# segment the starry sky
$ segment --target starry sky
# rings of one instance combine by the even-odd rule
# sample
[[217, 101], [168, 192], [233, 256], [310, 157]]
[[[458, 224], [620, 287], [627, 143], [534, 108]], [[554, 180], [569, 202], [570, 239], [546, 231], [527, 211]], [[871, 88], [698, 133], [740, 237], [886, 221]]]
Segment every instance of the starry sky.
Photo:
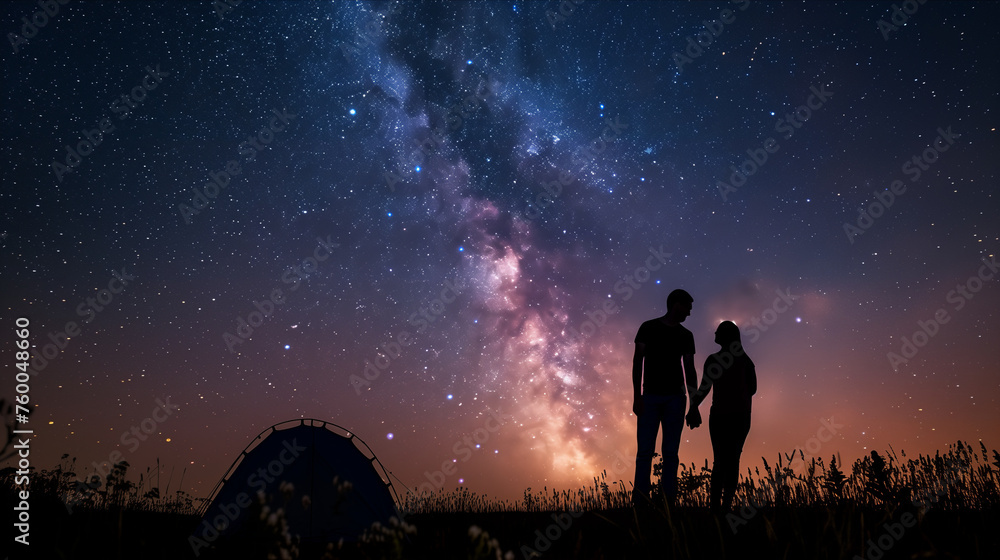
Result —
[[[156, 468], [197, 497], [206, 495], [253, 436], [276, 422], [302, 417], [333, 421], [363, 438], [399, 484], [414, 487], [451, 462], [444, 485], [515, 499], [528, 487], [579, 488], [603, 470], [630, 484], [636, 446], [631, 383], [632, 341], [641, 322], [664, 314], [667, 293], [684, 287], [695, 299], [685, 326], [695, 334], [698, 378], [720, 320], [738, 323], [760, 379], [743, 467], [798, 449], [847, 461], [890, 446], [911, 456], [945, 448], [957, 439], [1000, 446], [996, 344], [998, 225], [997, 41], [1000, 4], [929, 2], [895, 14], [891, 3], [639, 2], [201, 2], [67, 3], [50, 17], [32, 1], [0, 5], [4, 35], [0, 154], [3, 356], [14, 362], [17, 317], [30, 320], [33, 463], [51, 469], [66, 452], [83, 475], [118, 451], [136, 473]], [[703, 428], [682, 434], [681, 461], [700, 465], [712, 458], [705, 403]], [[13, 364], [0, 389], [7, 400], [16, 395]]]

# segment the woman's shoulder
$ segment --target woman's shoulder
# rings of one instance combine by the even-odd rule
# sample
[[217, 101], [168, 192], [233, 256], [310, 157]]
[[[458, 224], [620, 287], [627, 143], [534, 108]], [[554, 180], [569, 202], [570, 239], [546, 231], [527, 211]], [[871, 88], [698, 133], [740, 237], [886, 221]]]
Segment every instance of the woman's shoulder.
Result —
[[750, 357], [744, 352], [735, 353], [728, 350], [721, 350], [711, 354], [710, 353], [706, 359], [706, 363], [713, 362], [717, 362], [723, 365], [730, 364], [738, 364], [750, 367], [755, 367], [754, 363]]

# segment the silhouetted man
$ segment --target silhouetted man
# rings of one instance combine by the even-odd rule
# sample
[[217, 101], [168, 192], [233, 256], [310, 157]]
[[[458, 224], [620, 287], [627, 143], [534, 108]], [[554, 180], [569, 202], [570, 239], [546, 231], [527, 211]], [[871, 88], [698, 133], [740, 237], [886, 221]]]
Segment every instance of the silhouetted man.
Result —
[[649, 496], [651, 466], [659, 425], [663, 424], [663, 436], [661, 445], [662, 467], [660, 488], [668, 503], [673, 503], [677, 493], [678, 450], [684, 423], [685, 396], [685, 378], [688, 392], [693, 394], [697, 383], [694, 361], [695, 348], [693, 334], [680, 324], [690, 315], [693, 299], [686, 291], [678, 289], [669, 294], [666, 302], [668, 310], [664, 316], [644, 322], [638, 330], [632, 372], [634, 399], [633, 411], [637, 416], [637, 441], [636, 468], [634, 480], [633, 503], [640, 503]]
[[710, 508], [714, 511], [728, 510], [731, 506], [735, 493], [739, 475], [739, 463], [744, 443], [749, 432], [751, 419], [751, 397], [757, 392], [757, 381], [754, 363], [745, 352], [742, 346], [739, 327], [730, 321], [722, 321], [715, 332], [715, 342], [721, 345], [721, 350], [709, 356], [704, 365], [702, 383], [691, 399], [691, 407], [687, 417], [687, 423], [692, 429], [698, 427], [702, 421], [698, 407], [714, 385], [715, 389], [710, 410], [709, 427], [714, 456], [710, 492]]

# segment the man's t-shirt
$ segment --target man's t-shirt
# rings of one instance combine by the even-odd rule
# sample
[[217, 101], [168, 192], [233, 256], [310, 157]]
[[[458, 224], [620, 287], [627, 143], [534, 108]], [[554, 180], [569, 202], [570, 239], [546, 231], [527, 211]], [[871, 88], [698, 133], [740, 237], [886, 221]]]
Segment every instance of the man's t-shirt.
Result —
[[643, 394], [658, 395], [685, 395], [685, 386], [682, 365], [682, 355], [695, 354], [694, 335], [682, 325], [669, 326], [658, 318], [642, 323], [634, 341], [645, 345], [643, 381]]

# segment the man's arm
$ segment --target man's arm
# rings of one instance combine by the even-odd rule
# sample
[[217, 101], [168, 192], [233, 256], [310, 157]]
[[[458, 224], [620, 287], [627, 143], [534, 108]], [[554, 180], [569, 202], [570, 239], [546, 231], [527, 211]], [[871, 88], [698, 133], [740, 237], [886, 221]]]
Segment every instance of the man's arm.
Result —
[[633, 411], [637, 416], [641, 415], [643, 409], [643, 405], [641, 397], [641, 387], [644, 355], [645, 351], [645, 343], [636, 342], [632, 370], [633, 396]]
[[697, 378], [694, 363], [694, 354], [684, 354], [682, 361], [689, 396], [693, 399], [697, 392]]
[[[699, 427], [702, 423], [698, 406], [704, 398], [697, 386], [697, 378], [694, 366], [694, 358], [693, 354], [684, 354], [682, 361], [687, 387], [688, 393], [690, 397], [690, 406], [689, 411], [685, 418], [688, 425], [691, 429]], [[703, 376], [703, 383], [706, 379]]]

